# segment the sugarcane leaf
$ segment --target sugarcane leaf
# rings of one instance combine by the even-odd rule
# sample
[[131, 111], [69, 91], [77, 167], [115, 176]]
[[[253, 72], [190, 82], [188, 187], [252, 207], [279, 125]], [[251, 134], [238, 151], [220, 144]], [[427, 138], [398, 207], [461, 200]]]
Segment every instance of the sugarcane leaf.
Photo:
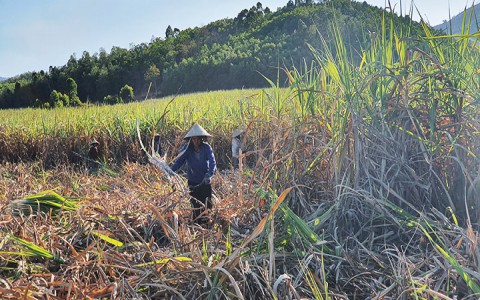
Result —
[[108, 236], [97, 231], [92, 231], [91, 233], [96, 236], [108, 243], [118, 247], [122, 247], [124, 245], [122, 242], [112, 238], [108, 237]]
[[153, 261], [135, 265], [137, 267], [143, 267], [156, 264], [163, 264], [167, 263], [171, 261], [186, 262], [192, 262], [192, 259], [188, 257], [175, 257], [171, 258], [165, 258]]

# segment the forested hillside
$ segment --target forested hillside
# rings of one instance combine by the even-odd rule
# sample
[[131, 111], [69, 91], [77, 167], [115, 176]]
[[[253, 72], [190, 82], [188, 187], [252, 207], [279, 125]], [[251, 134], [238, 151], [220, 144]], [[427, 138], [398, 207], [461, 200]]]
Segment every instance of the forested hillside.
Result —
[[[78, 58], [74, 53], [65, 65], [40, 72], [27, 73], [0, 83], [0, 108], [76, 106], [86, 102], [111, 104], [149, 97], [156, 97], [179, 93], [225, 89], [262, 87], [269, 85], [265, 77], [275, 81], [278, 77], [280, 85], [285, 83], [287, 78], [281, 70], [285, 67], [289, 69], [302, 69], [310, 64], [312, 57], [309, 45], [320, 50], [324, 38], [327, 43], [331, 40], [331, 26], [335, 23], [339, 28], [353, 55], [358, 55], [361, 48], [369, 46], [359, 44], [360, 36], [377, 33], [382, 24], [382, 15], [386, 12], [379, 8], [349, 0], [331, 0], [318, 3], [311, 1], [290, 1], [275, 13], [258, 2], [256, 6], [240, 11], [236, 18], [218, 20], [205, 26], [180, 30], [171, 25], [165, 30], [165, 38], [154, 38], [149, 42], [133, 46], [129, 49], [114, 47], [108, 52], [101, 48], [98, 53], [83, 52]], [[418, 23], [411, 23], [409, 17], [398, 17], [395, 23], [410, 26], [415, 34], [422, 32]]]

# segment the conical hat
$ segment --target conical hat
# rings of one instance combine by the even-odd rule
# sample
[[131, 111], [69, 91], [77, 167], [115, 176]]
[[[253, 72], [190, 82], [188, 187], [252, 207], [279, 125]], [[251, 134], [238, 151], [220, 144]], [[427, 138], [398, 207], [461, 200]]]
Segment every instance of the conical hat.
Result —
[[244, 133], [245, 131], [246, 130], [239, 129], [235, 129], [232, 134], [232, 138], [234, 138]]
[[184, 137], [185, 139], [197, 136], [202, 137], [211, 137], [211, 135], [203, 128], [200, 125], [196, 124], [195, 124]]
[[90, 144], [91, 145], [99, 145], [99, 142], [95, 139], [94, 138]]

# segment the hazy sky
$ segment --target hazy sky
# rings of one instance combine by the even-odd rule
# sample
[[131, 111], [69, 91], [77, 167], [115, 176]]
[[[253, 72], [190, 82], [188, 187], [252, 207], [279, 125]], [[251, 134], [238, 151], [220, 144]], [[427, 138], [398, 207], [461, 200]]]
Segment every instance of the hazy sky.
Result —
[[[404, 15], [410, 13], [410, 8], [414, 5], [413, 15], [415, 20], [421, 20], [417, 10], [417, 8], [424, 20], [428, 21], [432, 26], [437, 25], [449, 19], [449, 11], [452, 17], [463, 11], [466, 8], [470, 8], [474, 4], [478, 4], [480, 1], [466, 0], [407, 0], [390, 0], [390, 3], [395, 12], [400, 13], [401, 10]], [[367, 3], [380, 7], [387, 7], [389, 2], [388, 0], [366, 0]], [[364, 1], [356, 0], [362, 2]]]
[[[168, 25], [181, 30], [205, 25], [215, 20], [234, 17], [243, 9], [252, 7], [258, 2], [274, 11], [286, 4], [289, 0], [120, 0], [0, 0], [0, 77], [10, 77], [29, 71], [49, 70], [49, 66], [64, 66], [71, 55], [75, 53], [78, 59], [85, 50], [94, 55], [102, 47], [109, 53], [113, 46], [128, 48], [133, 44], [148, 43], [152, 37], [164, 37]], [[447, 18], [450, 9], [453, 17], [467, 6], [471, 6], [472, 0], [418, 0], [414, 2], [422, 14], [432, 25], [437, 25]], [[409, 12], [410, 0], [389, 0], [397, 14], [401, 10]], [[366, 2], [383, 8], [388, 0], [366, 0]], [[418, 20], [418, 15], [415, 11], [414, 18]]]

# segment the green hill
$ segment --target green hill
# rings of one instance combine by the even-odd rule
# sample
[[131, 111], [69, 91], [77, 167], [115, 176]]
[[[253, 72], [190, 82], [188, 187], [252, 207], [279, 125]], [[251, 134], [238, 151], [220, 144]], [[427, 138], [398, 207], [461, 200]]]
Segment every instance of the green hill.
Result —
[[[379, 8], [349, 0], [332, 0], [314, 4], [310, 1], [290, 1], [282, 8], [274, 12], [260, 3], [248, 9], [241, 10], [235, 18], [218, 20], [205, 26], [179, 30], [168, 25], [165, 38], [157, 38], [149, 42], [133, 46], [129, 49], [114, 47], [108, 52], [103, 49], [93, 54], [86, 51], [78, 58], [73, 55], [63, 67], [51, 67], [46, 71], [27, 73], [0, 84], [0, 108], [30, 107], [34, 106], [49, 107], [77, 105], [83, 102], [106, 103], [110, 104], [148, 97], [159, 97], [178, 93], [241, 88], [257, 88], [268, 86], [267, 77], [284, 85], [288, 79], [282, 69], [301, 69], [312, 62], [311, 48], [322, 49], [324, 40], [328, 44], [332, 36], [332, 26], [339, 28], [344, 40], [348, 42], [351, 55], [357, 57], [363, 48], [369, 46], [359, 41], [369, 40], [362, 37], [379, 31], [382, 25], [382, 17], [386, 12]], [[414, 36], [422, 32], [418, 23], [411, 22], [408, 17], [392, 16], [397, 24], [407, 25]]]

